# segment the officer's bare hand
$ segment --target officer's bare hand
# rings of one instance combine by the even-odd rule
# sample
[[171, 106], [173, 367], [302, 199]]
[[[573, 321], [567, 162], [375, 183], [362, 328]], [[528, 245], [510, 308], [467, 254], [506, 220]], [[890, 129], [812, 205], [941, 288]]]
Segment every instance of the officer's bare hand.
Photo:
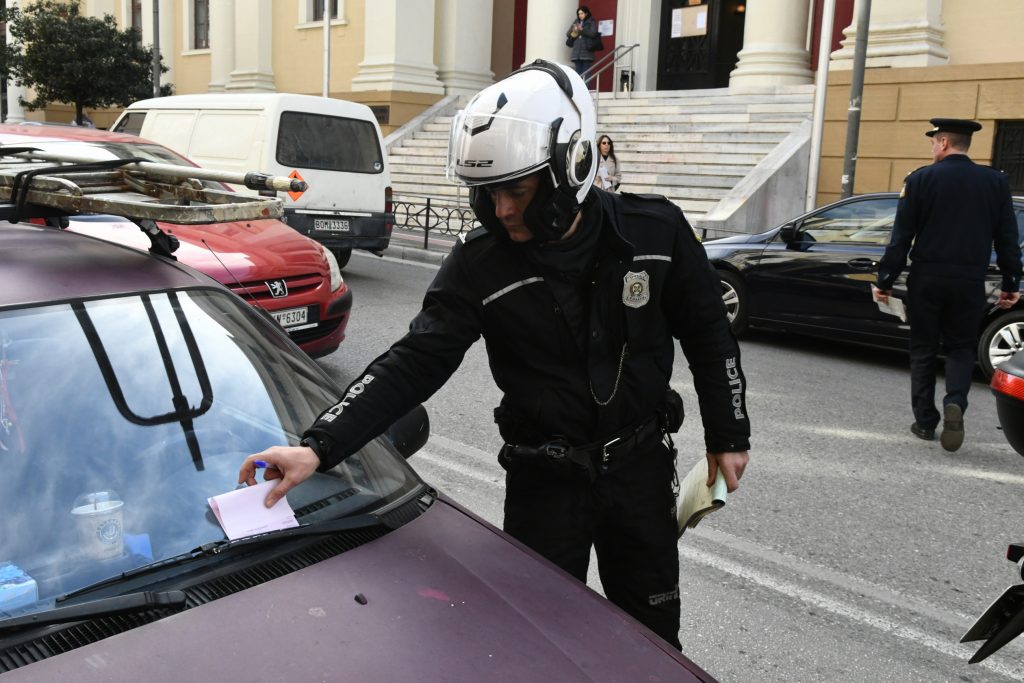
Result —
[[718, 469], [721, 468], [728, 492], [735, 491], [739, 486], [739, 481], [742, 476], [749, 459], [748, 451], [740, 452], [707, 453], [709, 475], [707, 486], [712, 486], [716, 477]]
[[996, 305], [1000, 308], [1005, 309], [1011, 309], [1020, 299], [1020, 292], [1013, 292], [1001, 291]]
[[268, 494], [265, 500], [266, 507], [271, 507], [290, 490], [310, 477], [321, 463], [313, 450], [305, 446], [291, 447], [275, 446], [247, 457], [240, 468], [238, 482], [252, 486], [257, 484], [255, 462], [259, 460], [268, 463], [264, 476], [264, 480], [282, 479], [281, 483]]
[[873, 285], [872, 286], [872, 291], [874, 300], [884, 304], [888, 303], [891, 294], [891, 290], [882, 290]]

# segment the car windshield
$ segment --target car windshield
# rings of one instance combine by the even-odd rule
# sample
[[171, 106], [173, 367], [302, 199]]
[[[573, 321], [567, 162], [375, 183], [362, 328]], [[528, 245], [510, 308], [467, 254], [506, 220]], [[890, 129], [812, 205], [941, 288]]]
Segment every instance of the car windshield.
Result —
[[[277, 334], [267, 334], [270, 324], [229, 294], [212, 288], [128, 296], [0, 311], [0, 545], [0, 614], [47, 607], [54, 597], [130, 569], [184, 553], [225, 537], [207, 499], [235, 488], [242, 458], [273, 445], [295, 444], [323, 408], [334, 401], [330, 380], [314, 363]], [[316, 475], [287, 495], [300, 523], [373, 512], [418, 489], [420, 480], [390, 446], [376, 440], [329, 472]], [[26, 577], [35, 583], [40, 603], [26, 607], [4, 590], [10, 578]], [[101, 544], [119, 533], [124, 539], [113, 548]]]

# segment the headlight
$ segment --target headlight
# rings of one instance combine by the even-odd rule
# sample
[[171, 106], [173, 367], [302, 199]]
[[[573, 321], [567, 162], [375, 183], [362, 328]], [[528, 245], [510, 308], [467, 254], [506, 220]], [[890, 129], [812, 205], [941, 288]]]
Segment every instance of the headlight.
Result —
[[336, 291], [342, 286], [343, 282], [342, 274], [337, 260], [333, 253], [323, 245], [318, 243], [329, 265], [330, 281], [331, 291]]

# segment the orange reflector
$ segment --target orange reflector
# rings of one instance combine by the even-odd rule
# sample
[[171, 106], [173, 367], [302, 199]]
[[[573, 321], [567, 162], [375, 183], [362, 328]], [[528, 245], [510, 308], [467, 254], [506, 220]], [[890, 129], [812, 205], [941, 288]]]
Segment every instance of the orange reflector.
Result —
[[[302, 191], [294, 192], [296, 191], [290, 191], [287, 193], [293, 201], [297, 201], [302, 196], [304, 192]], [[288, 176], [290, 178], [297, 179], [301, 181], [305, 181], [299, 172], [297, 170], [293, 170]]]
[[1024, 378], [1018, 377], [1010, 374], [996, 367], [990, 383], [992, 390], [1011, 397], [1024, 401]]

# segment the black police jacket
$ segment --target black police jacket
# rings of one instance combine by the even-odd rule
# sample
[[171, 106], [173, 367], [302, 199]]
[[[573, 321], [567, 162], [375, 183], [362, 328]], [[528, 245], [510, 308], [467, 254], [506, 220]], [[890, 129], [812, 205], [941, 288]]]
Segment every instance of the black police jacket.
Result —
[[552, 291], [522, 247], [478, 228], [456, 245], [438, 272], [408, 333], [369, 365], [335, 405], [323, 412], [307, 433], [331, 444], [330, 453], [321, 455], [324, 469], [342, 460], [440, 388], [457, 369], [469, 347], [483, 335], [494, 380], [503, 394], [501, 413], [533, 428], [537, 435], [562, 436], [575, 445], [593, 443], [652, 417], [662, 404], [671, 378], [675, 338], [680, 342], [691, 369], [704, 426], [706, 446], [712, 452], [748, 450], [750, 433], [738, 344], [730, 329], [722, 301], [720, 282], [682, 212], [663, 197], [612, 194], [593, 189], [608, 234], [594, 274], [590, 302], [588, 348], [583, 353]]
[[907, 176], [899, 201], [890, 243], [879, 265], [877, 285], [879, 289], [889, 290], [904, 267], [909, 253], [914, 271], [971, 280], [983, 280], [986, 276], [994, 247], [1002, 277], [1002, 291], [1014, 292], [1018, 290], [1022, 266], [1017, 225], [1007, 176], [992, 168], [976, 164], [964, 154], [952, 154], [931, 165], [918, 169]]

